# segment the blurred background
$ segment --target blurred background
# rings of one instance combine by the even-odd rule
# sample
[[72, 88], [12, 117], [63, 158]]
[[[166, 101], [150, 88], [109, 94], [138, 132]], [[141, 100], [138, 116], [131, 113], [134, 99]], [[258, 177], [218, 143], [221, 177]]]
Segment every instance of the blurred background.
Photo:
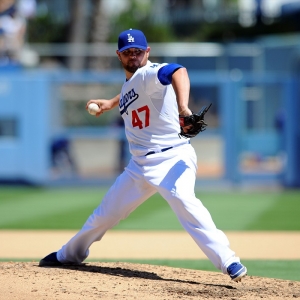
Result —
[[19, 183], [40, 186], [58, 186], [98, 184], [111, 182], [122, 170], [129, 160], [128, 146], [124, 136], [123, 123], [117, 109], [97, 118], [89, 115], [84, 108], [89, 99], [110, 98], [119, 93], [124, 79], [124, 74], [116, 57], [117, 39], [120, 32], [129, 28], [136, 28], [145, 32], [151, 49], [150, 61], [155, 62], [180, 63], [188, 69], [191, 81], [190, 108], [195, 111], [208, 104], [213, 104], [206, 118], [208, 129], [192, 140], [198, 156], [197, 186], [243, 186], [251, 185], [300, 188], [300, 126], [298, 121], [300, 113], [300, 0], [0, 0], [0, 184]]

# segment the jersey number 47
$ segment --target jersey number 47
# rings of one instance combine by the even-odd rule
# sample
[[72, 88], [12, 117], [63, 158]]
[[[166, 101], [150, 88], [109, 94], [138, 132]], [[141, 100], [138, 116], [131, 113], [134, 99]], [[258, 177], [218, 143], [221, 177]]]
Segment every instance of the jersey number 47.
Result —
[[150, 114], [150, 110], [148, 106], [144, 106], [132, 111], [132, 125], [133, 127], [137, 127], [138, 125], [139, 129], [141, 129], [149, 126]]

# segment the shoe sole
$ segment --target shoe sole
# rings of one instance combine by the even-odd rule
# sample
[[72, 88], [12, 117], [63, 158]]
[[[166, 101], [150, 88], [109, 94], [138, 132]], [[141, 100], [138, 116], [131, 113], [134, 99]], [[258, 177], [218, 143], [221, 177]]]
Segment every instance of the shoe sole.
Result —
[[238, 276], [236, 278], [232, 279], [234, 282], [241, 282], [242, 278], [244, 278], [247, 274], [247, 269], [245, 268], [244, 272], [243, 272]]

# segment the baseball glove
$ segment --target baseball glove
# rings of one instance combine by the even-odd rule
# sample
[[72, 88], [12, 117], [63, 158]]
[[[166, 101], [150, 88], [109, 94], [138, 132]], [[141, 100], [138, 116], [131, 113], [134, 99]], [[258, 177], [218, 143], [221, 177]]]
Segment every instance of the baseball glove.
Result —
[[[180, 116], [179, 114], [179, 119], [180, 123], [181, 131], [178, 135], [185, 138], [192, 138], [194, 137], [206, 129], [207, 125], [204, 121], [204, 117], [207, 112], [211, 106], [212, 104], [208, 105], [210, 106], [203, 106], [199, 112], [197, 113], [192, 113], [192, 115], [188, 116]], [[183, 128], [188, 126], [189, 127], [185, 129], [185, 132]]]

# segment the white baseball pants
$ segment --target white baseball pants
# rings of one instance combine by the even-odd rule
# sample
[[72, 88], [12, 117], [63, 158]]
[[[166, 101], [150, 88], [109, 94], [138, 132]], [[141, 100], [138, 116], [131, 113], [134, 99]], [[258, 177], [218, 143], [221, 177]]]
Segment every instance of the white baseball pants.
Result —
[[72, 262], [79, 263], [83, 261], [88, 257], [90, 245], [94, 242], [101, 240], [106, 231], [118, 224], [120, 220], [124, 219], [135, 209], [152, 195], [157, 192], [167, 201], [184, 228], [191, 236], [200, 248], [217, 268], [221, 270], [225, 275], [227, 272], [227, 267], [233, 262], [241, 261], [229, 247], [229, 242], [226, 236], [222, 231], [217, 229], [208, 211], [203, 205], [200, 200], [196, 198], [194, 191], [197, 165], [197, 161], [195, 152], [193, 148], [189, 143], [166, 151], [142, 157], [133, 157], [124, 171], [116, 180], [102, 200], [101, 204], [97, 207], [78, 233], [66, 244], [58, 251], [57, 256], [58, 260], [63, 263], [67, 263]]

